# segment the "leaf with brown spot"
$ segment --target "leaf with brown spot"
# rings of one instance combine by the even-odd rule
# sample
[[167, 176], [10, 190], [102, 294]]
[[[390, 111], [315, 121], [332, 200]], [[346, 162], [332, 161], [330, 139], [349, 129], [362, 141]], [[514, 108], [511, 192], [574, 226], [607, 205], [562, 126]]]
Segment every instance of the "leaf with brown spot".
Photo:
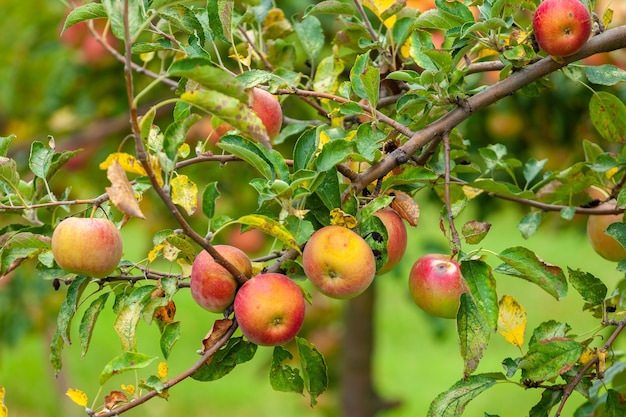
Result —
[[390, 205], [398, 214], [412, 226], [415, 227], [418, 225], [420, 213], [419, 206], [411, 196], [404, 192], [396, 190], [389, 190], [386, 194], [395, 196]]
[[[215, 321], [213, 327], [202, 340], [203, 351], [208, 350], [216, 344], [219, 340], [228, 330], [232, 326], [233, 322], [231, 319], [221, 319]], [[207, 363], [211, 360], [209, 359]]]

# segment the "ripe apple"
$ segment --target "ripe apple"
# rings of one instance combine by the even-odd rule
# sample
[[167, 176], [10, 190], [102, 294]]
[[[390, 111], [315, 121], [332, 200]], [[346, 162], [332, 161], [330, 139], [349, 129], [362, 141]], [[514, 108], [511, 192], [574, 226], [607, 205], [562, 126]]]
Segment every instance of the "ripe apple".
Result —
[[576, 53], [587, 41], [591, 33], [591, 16], [587, 7], [578, 0], [545, 0], [538, 7], [535, 12], [532, 23], [534, 35], [539, 46], [549, 55], [557, 57], [564, 57]]
[[388, 236], [387, 247], [387, 262], [377, 271], [377, 275], [382, 275], [392, 270], [401, 260], [405, 252], [407, 245], [407, 229], [400, 215], [394, 210], [388, 207], [374, 213], [374, 215], [381, 219], [387, 231]]
[[60, 222], [53, 232], [51, 243], [53, 257], [60, 267], [69, 272], [92, 277], [105, 277], [115, 270], [121, 259], [123, 251], [122, 239], [120, 231], [110, 220], [103, 218], [87, 218], [69, 217]]
[[227, 243], [240, 249], [247, 253], [253, 254], [258, 253], [266, 246], [267, 240], [267, 235], [258, 229], [253, 228], [242, 232], [238, 226], [228, 231], [226, 238]]
[[[250, 105], [251, 110], [255, 112], [262, 122], [270, 139], [272, 139], [278, 135], [282, 126], [283, 116], [282, 108], [277, 98], [270, 93], [260, 88], [253, 88], [252, 101]], [[216, 127], [216, 132], [219, 138], [234, 128], [229, 124], [224, 122]]]
[[[196, 257], [192, 266], [190, 288], [193, 299], [202, 307], [210, 312], [221, 313], [234, 301], [237, 283], [232, 274], [216, 261], [207, 251], [203, 250]], [[247, 255], [241, 250], [233, 246], [225, 245], [215, 245], [214, 249], [248, 278], [252, 276], [252, 269], [251, 262]]]
[[356, 297], [369, 287], [376, 273], [375, 257], [370, 247], [362, 237], [348, 228], [335, 225], [330, 225], [321, 228], [312, 234], [303, 251], [302, 260], [304, 272], [313, 285], [322, 293], [332, 298], [343, 299]]
[[460, 302], [461, 293], [467, 292], [467, 288], [462, 277], [459, 264], [446, 255], [438, 254], [428, 254], [419, 258], [414, 264], [410, 272], [409, 281], [410, 294], [417, 305], [425, 311], [437, 317], [453, 319], [456, 317]]
[[[589, 215], [587, 221], [587, 235], [593, 249], [600, 255], [608, 260], [616, 262], [626, 259], [626, 249], [616, 240], [612, 237], [606, 234], [605, 231], [610, 224], [623, 221], [623, 214], [616, 214], [614, 215]], [[615, 208], [615, 202], [611, 201], [606, 201], [610, 193], [596, 187], [590, 187], [587, 191], [591, 198], [600, 200], [605, 202], [596, 207], [601, 209], [610, 208]]]
[[234, 305], [234, 313], [243, 335], [253, 343], [263, 346], [273, 346], [285, 344], [293, 339], [302, 327], [305, 313], [305, 301], [303, 293], [300, 287], [285, 275], [277, 273], [264, 273], [256, 276], [244, 283], [235, 296]]

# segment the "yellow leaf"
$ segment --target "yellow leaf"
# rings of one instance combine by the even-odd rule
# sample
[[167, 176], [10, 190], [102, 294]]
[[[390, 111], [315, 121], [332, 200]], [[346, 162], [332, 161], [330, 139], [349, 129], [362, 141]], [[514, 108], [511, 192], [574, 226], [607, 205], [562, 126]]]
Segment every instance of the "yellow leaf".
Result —
[[128, 385], [122, 384], [121, 387], [127, 394], [132, 395], [135, 393], [135, 387], [132, 385]]
[[119, 153], [113, 153], [108, 156], [105, 161], [99, 164], [99, 168], [102, 170], [106, 170], [116, 161], [120, 164], [124, 171], [141, 175], [146, 176], [147, 174], [145, 170], [141, 164], [134, 156], [127, 153], [117, 152]]
[[167, 379], [168, 373], [168, 364], [165, 362], [160, 362], [158, 366], [158, 375], [161, 380], [163, 380]]
[[468, 199], [472, 199], [483, 193], [484, 191], [480, 189], [471, 187], [466, 185], [465, 184], [462, 188], [463, 192]]
[[154, 262], [158, 256], [159, 252], [165, 247], [164, 243], [159, 243], [161, 244], [156, 245], [152, 248], [148, 254], [148, 259], [150, 262]]
[[[380, 20], [381, 15], [390, 7], [394, 4], [395, 0], [364, 0], [363, 5], [370, 9]], [[396, 19], [396, 15], [390, 17], [383, 22], [386, 27], [390, 28], [394, 26]]]
[[334, 208], [336, 209], [331, 210], [330, 215], [331, 219], [330, 220], [331, 224], [346, 227], [352, 229], [356, 227], [357, 221], [355, 217], [351, 215], [346, 213], [342, 210], [338, 208]]
[[590, 348], [586, 348], [582, 353], [578, 361], [579, 363], [583, 365], [587, 364], [590, 360], [594, 359], [596, 355], [595, 351]]
[[0, 386], [0, 417], [7, 417], [8, 415], [8, 409], [4, 403], [5, 391], [5, 390], [4, 386]]
[[66, 395], [74, 402], [78, 405], [84, 407], [88, 406], [87, 405], [88, 400], [87, 396], [83, 391], [71, 388], [67, 390]]
[[506, 295], [501, 298], [499, 305], [498, 331], [505, 339], [509, 343], [515, 346], [520, 347], [524, 344], [524, 335], [527, 322], [527, 318], [525, 310], [512, 296]]
[[198, 191], [197, 185], [193, 182], [185, 175], [179, 175], [171, 180], [172, 199], [173, 203], [177, 204], [185, 209], [188, 215], [194, 214], [197, 208], [198, 198], [197, 199]]
[[294, 237], [282, 224], [275, 220], [263, 215], [251, 214], [253, 215], [245, 215], [234, 221], [234, 223], [238, 223], [247, 225], [257, 229], [279, 240], [289, 247], [300, 252], [300, 249]]
[[608, 179], [611, 179], [618, 171], [618, 167], [614, 167], [610, 169], [605, 173], [605, 174]]

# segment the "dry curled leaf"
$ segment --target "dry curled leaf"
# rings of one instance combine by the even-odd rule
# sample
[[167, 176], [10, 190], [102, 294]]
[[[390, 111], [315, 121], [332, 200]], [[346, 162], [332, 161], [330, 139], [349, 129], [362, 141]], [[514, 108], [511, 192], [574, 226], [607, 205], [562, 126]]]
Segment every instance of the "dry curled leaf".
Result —
[[419, 222], [419, 217], [420, 213], [419, 206], [411, 196], [404, 192], [392, 189], [386, 193], [394, 197], [390, 205], [397, 213], [413, 227], [417, 226]]
[[228, 330], [231, 326], [233, 322], [231, 319], [221, 319], [215, 321], [213, 327], [202, 340], [203, 352], [209, 349], [218, 342], [218, 341]]
[[112, 203], [123, 213], [127, 215], [144, 219], [146, 219], [140, 208], [131, 185], [127, 178], [124, 170], [118, 161], [113, 161], [107, 169], [107, 177], [111, 183], [111, 187], [106, 187], [106, 191]]
[[330, 218], [331, 216], [330, 222], [332, 225], [336, 225], [344, 227], [351, 229], [355, 228], [357, 225], [357, 221], [355, 217], [351, 215], [346, 213], [342, 210], [338, 208], [334, 208], [334, 209], [330, 211]]
[[154, 317], [160, 321], [165, 324], [169, 324], [173, 322], [175, 316], [176, 310], [176, 305], [171, 299], [166, 305], [159, 308], [154, 312]]
[[124, 392], [115, 390], [117, 391], [111, 391], [104, 399], [104, 404], [107, 409], [112, 410], [113, 408], [121, 403], [128, 403], [128, 398]]

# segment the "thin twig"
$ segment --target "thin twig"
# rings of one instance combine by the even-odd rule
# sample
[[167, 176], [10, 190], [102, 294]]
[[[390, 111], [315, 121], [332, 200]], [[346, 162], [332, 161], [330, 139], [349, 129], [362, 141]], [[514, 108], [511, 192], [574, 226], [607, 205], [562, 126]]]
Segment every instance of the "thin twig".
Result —
[[443, 137], [445, 170], [444, 175], [444, 185], [445, 201], [452, 246], [452, 254], [454, 255], [461, 250], [461, 243], [459, 235], [454, 223], [454, 216], [452, 212], [452, 207], [450, 193], [450, 163], [451, 165], [450, 156], [450, 139], [449, 132], [444, 132]]

